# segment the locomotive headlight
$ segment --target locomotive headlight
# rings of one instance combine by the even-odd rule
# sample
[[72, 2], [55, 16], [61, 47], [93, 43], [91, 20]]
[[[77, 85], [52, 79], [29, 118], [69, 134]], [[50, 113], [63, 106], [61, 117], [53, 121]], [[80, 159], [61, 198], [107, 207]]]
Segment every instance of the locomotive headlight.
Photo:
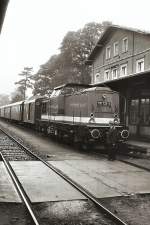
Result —
[[114, 121], [115, 124], [119, 124], [120, 121], [119, 118], [115, 118]]
[[121, 136], [121, 138], [126, 139], [129, 137], [129, 131], [125, 129], [123, 130], [122, 130], [120, 134]]
[[120, 120], [117, 113], [116, 115], [115, 113], [114, 118], [114, 122], [115, 124], [119, 124], [120, 122]]
[[93, 139], [98, 139], [101, 135], [100, 131], [98, 129], [95, 129], [91, 130], [91, 135]]

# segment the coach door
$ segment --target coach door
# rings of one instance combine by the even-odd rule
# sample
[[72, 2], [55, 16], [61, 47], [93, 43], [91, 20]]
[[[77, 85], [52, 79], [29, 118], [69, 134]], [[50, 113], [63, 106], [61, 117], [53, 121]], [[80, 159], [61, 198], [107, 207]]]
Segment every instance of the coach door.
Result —
[[41, 119], [42, 107], [41, 99], [39, 99], [35, 101], [35, 120], [37, 120]]
[[140, 109], [140, 115], [139, 130], [139, 135], [141, 136], [150, 137], [150, 96], [145, 96], [147, 97], [141, 97], [140, 102], [139, 111]]

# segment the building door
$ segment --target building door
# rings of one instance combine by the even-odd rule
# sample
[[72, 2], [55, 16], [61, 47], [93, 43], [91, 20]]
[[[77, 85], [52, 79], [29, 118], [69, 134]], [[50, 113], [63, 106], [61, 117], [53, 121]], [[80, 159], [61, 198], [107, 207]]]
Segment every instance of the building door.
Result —
[[129, 105], [129, 123], [130, 127], [134, 128], [134, 132], [132, 133], [138, 137], [143, 137], [148, 135], [148, 134], [144, 132], [146, 132], [150, 130], [150, 97], [144, 97], [142, 96], [138, 98], [131, 99]]
[[132, 99], [129, 102], [129, 124], [131, 130], [132, 128], [132, 134], [138, 136], [139, 136], [140, 124], [140, 99], [136, 98]]
[[139, 130], [140, 128], [139, 135], [142, 136], [150, 136], [150, 97], [146, 96], [148, 97], [141, 97], [140, 102], [140, 126]]

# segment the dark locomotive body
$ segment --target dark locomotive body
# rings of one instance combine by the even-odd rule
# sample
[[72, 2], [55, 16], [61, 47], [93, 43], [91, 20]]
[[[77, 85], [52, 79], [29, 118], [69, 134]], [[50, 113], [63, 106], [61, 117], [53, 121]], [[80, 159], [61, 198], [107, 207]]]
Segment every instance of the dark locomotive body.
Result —
[[44, 132], [49, 135], [55, 136], [61, 139], [65, 139], [71, 142], [78, 143], [82, 143], [83, 145], [93, 143], [93, 144], [100, 143], [105, 143], [106, 139], [106, 133], [108, 130], [110, 121], [115, 122], [118, 130], [118, 141], [125, 141], [128, 137], [129, 134], [127, 129], [120, 123], [119, 116], [119, 97], [118, 93], [114, 91], [107, 87], [91, 87], [90, 85], [74, 84], [68, 84], [55, 88], [50, 97], [48, 98], [43, 98], [39, 97], [18, 103], [14, 103], [9, 105], [0, 107], [0, 116], [7, 119], [11, 120], [15, 120], [22, 123], [34, 126], [37, 129]]

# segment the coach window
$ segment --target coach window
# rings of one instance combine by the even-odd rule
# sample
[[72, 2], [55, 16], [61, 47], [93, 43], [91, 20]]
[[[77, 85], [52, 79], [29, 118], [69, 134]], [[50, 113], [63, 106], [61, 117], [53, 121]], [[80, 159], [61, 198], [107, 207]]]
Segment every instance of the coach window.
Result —
[[149, 125], [150, 123], [150, 99], [148, 98], [142, 98], [140, 104], [140, 121], [141, 125]]
[[130, 103], [130, 124], [137, 124], [139, 121], [139, 99], [132, 99]]

